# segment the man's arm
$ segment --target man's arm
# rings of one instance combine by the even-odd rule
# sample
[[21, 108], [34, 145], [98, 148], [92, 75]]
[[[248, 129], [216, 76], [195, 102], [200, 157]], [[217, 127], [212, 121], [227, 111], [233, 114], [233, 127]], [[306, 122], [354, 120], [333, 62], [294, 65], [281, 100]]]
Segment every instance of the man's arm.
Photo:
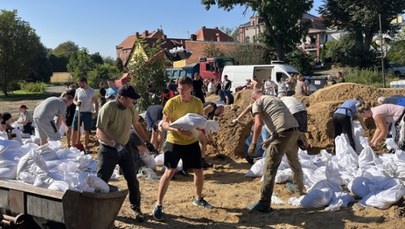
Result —
[[97, 128], [96, 131], [96, 136], [98, 140], [104, 144], [105, 144], [109, 146], [114, 147], [116, 143], [116, 141], [112, 138], [101, 128]]
[[96, 96], [94, 96], [93, 95], [92, 100], [95, 106], [95, 113], [97, 114], [99, 110], [99, 104]]

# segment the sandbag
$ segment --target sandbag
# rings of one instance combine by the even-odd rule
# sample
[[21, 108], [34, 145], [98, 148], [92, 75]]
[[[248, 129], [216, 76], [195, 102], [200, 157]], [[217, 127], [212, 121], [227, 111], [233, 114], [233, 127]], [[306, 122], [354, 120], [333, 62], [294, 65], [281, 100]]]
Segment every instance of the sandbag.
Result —
[[139, 155], [140, 159], [144, 162], [145, 166], [153, 170], [154, 172], [156, 169], [156, 165], [155, 158], [150, 154], [148, 153], [150, 152], [140, 152]]
[[371, 190], [370, 191], [370, 186], [374, 184], [373, 183], [370, 179], [363, 177], [357, 177], [349, 183], [347, 187], [355, 196], [362, 197], [362, 198], [365, 197], [370, 194]]
[[372, 206], [381, 209], [385, 209], [389, 208], [393, 204], [399, 201], [405, 193], [405, 189], [403, 185], [399, 184], [389, 189], [376, 193], [372, 193], [359, 202], [363, 205]]
[[176, 121], [172, 123], [171, 122], [169, 126], [177, 129], [182, 129], [186, 131], [190, 131], [195, 128], [201, 129], [205, 129], [205, 124], [207, 120], [206, 118], [200, 115], [192, 113], [189, 113], [176, 120]]
[[265, 159], [264, 158], [260, 158], [256, 163], [252, 165], [251, 169], [244, 175], [247, 177], [261, 177], [263, 174], [263, 169], [265, 161]]
[[315, 208], [319, 208], [327, 206], [331, 201], [334, 194], [332, 190], [328, 188], [324, 188], [322, 189], [316, 189], [312, 190], [305, 195], [300, 202], [300, 203], [303, 207], [308, 209]]

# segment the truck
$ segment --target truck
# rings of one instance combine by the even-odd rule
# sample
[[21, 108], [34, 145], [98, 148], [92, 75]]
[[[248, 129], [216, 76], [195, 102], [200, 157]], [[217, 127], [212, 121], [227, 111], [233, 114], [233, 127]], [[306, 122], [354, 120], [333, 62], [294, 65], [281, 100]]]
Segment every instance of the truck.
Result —
[[201, 57], [198, 63], [196, 63], [182, 67], [176, 68], [170, 68], [166, 69], [166, 76], [170, 79], [176, 79], [182, 76], [186, 76], [192, 78], [195, 73], [199, 73], [203, 79], [220, 79], [224, 68], [226, 66], [235, 64], [235, 60], [230, 57]]
[[225, 66], [222, 72], [222, 80], [224, 80], [224, 76], [227, 75], [228, 79], [232, 81], [232, 85], [231, 90], [234, 91], [237, 87], [245, 85], [247, 80], [252, 80], [253, 76], [257, 76], [257, 80], [268, 80], [269, 78], [277, 84], [279, 84], [282, 79], [286, 80], [293, 74], [300, 74], [295, 68], [280, 61], [273, 61], [268, 65], [232, 65], [234, 66], [229, 65]]

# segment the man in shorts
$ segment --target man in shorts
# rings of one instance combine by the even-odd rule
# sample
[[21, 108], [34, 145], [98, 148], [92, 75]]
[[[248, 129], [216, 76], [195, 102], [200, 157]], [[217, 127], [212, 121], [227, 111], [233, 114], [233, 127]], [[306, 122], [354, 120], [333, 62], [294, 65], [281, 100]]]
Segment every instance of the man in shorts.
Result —
[[195, 196], [192, 201], [193, 205], [200, 206], [206, 208], [212, 208], [212, 206], [202, 198], [203, 181], [204, 182], [202, 165], [201, 160], [201, 151], [197, 137], [193, 136], [192, 130], [187, 131], [181, 128], [177, 129], [169, 126], [170, 124], [188, 113], [193, 113], [203, 115], [203, 104], [199, 98], [192, 96], [193, 83], [191, 78], [185, 77], [179, 78], [177, 88], [179, 95], [174, 97], [167, 102], [163, 110], [163, 120], [162, 125], [163, 129], [168, 131], [166, 142], [163, 147], [164, 155], [164, 164], [167, 168], [161, 178], [159, 184], [157, 199], [157, 203], [152, 213], [153, 218], [157, 220], [163, 220], [164, 217], [162, 203], [170, 182], [176, 171], [177, 165], [180, 159], [182, 159], [184, 167], [188, 169], [194, 169]]
[[[40, 145], [45, 145], [48, 141], [48, 139], [52, 141], [60, 140], [61, 137], [58, 131], [63, 121], [65, 116], [66, 108], [71, 105], [73, 101], [73, 96], [66, 94], [61, 98], [55, 97], [51, 97], [46, 99], [39, 104], [35, 109], [33, 115], [33, 119], [40, 138]], [[54, 117], [57, 116], [58, 118], [55, 124]]]
[[[76, 110], [73, 121], [73, 125], [72, 144], [75, 145], [78, 141], [78, 133], [80, 136], [79, 126], [83, 123], [85, 133], [85, 137], [84, 142], [85, 150], [88, 151], [89, 141], [89, 135], [91, 130], [91, 126], [92, 118], [96, 118], [95, 117], [98, 112], [99, 106], [95, 90], [88, 85], [86, 78], [82, 77], [78, 81], [79, 88], [76, 91], [74, 99], [74, 104], [78, 107]], [[78, 123], [78, 114], [80, 118], [81, 123]], [[80, 115], [77, 110], [80, 109]]]

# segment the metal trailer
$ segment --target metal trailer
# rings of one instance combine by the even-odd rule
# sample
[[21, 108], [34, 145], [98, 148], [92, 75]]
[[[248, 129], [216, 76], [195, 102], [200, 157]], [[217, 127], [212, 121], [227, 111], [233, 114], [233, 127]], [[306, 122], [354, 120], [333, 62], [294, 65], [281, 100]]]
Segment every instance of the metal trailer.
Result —
[[[29, 228], [42, 227], [37, 223], [40, 221], [58, 225], [63, 228], [93, 228], [97, 229], [108, 228], [112, 228], [116, 217], [129, 190], [118, 190], [116, 186], [111, 186], [110, 190], [117, 190], [106, 193], [98, 193], [78, 192], [70, 190], [64, 192], [55, 191], [37, 187], [17, 182], [0, 180], [0, 207], [2, 214], [0, 216], [1, 224], [0, 228]], [[54, 228], [52, 225], [47, 227]]]

